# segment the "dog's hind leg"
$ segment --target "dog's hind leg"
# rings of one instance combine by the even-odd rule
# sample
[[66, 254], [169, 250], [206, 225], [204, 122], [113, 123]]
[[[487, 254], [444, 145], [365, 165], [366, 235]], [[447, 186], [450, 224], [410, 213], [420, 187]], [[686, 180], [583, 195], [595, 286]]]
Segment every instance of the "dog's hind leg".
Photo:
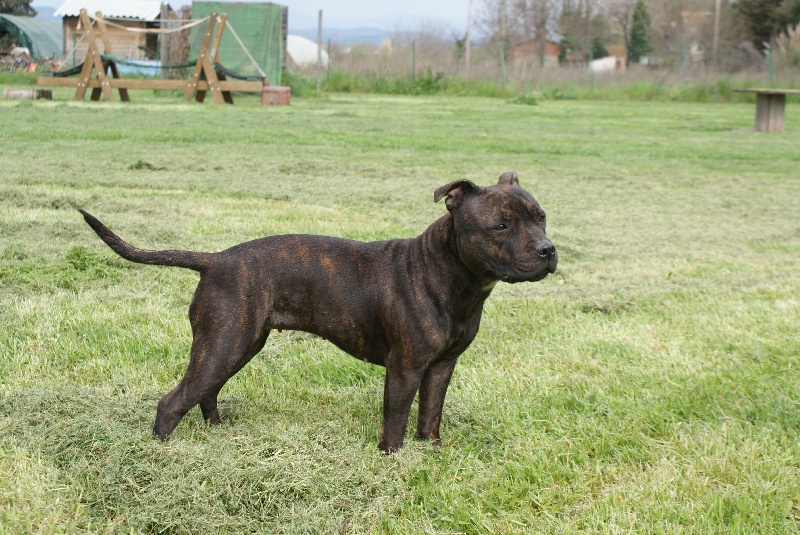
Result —
[[201, 411], [205, 420], [214, 425], [221, 424], [221, 420], [217, 406], [217, 398], [221, 388], [216, 390], [216, 391], [200, 401], [200, 405]]
[[[200, 405], [201, 411], [205, 420], [214, 425], [221, 424], [221, 419], [217, 407], [217, 398], [223, 384], [215, 391], [204, 398], [200, 400]], [[258, 340], [246, 357], [240, 361], [240, 365], [228, 375], [228, 379], [240, 371], [264, 346], [270, 331], [266, 330], [262, 338]]]
[[195, 405], [200, 404], [204, 417], [212, 423], [220, 423], [217, 407], [217, 396], [224, 384], [243, 367], [262, 349], [270, 331], [265, 328], [259, 333], [254, 329], [244, 329], [250, 322], [227, 317], [204, 324], [202, 329], [196, 329], [191, 351], [190, 361], [184, 376], [177, 386], [159, 401], [153, 432], [159, 439], [165, 440], [174, 429], [185, 414]]

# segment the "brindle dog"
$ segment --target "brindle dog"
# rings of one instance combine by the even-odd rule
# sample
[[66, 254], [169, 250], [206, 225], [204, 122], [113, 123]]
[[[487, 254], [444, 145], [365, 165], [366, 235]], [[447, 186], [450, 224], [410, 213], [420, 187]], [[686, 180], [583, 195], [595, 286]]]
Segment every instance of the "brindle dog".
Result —
[[133, 262], [188, 268], [200, 272], [200, 280], [189, 308], [193, 339], [188, 369], [179, 384], [159, 401], [153, 434], [164, 441], [191, 408], [199, 403], [204, 418], [215, 424], [221, 423], [216, 401], [222, 386], [262, 349], [271, 329], [301, 330], [321, 336], [355, 357], [386, 368], [382, 425], [378, 447], [389, 453], [402, 446], [411, 404], [419, 390], [419, 407], [416, 437], [441, 444], [439, 431], [444, 398], [458, 357], [467, 349], [478, 331], [483, 305], [497, 282], [539, 281], [557, 269], [557, 251], [545, 233], [545, 213], [534, 198], [519, 186], [516, 172], [503, 173], [497, 185], [482, 188], [467, 180], [457, 180], [435, 190], [434, 202], [445, 198], [448, 212], [415, 238], [365, 243], [338, 238], [307, 235], [271, 236], [243, 243], [217, 253], [143, 250], [129, 245], [83, 209], [84, 218], [106, 244], [122, 257]]

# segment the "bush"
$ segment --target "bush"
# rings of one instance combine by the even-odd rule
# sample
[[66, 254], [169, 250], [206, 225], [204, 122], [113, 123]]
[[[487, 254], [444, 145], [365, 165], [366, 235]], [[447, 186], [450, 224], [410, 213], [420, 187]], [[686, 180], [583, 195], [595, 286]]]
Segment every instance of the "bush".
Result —
[[301, 75], [285, 69], [282, 73], [282, 78], [281, 85], [290, 87], [292, 96], [296, 97], [309, 96], [315, 89], [315, 81]]
[[368, 76], [347, 73], [336, 70], [323, 83], [324, 91], [337, 92], [387, 94], [406, 95], [448, 95], [471, 96], [499, 97], [506, 98], [513, 97], [516, 92], [514, 88], [503, 88], [496, 81], [483, 79], [465, 80], [459, 77], [449, 77], [431, 74], [424, 74], [415, 79], [408, 77], [394, 78], [374, 75]]
[[0, 85], [20, 85], [31, 86], [36, 85], [38, 75], [34, 72], [17, 71], [13, 72], [0, 72]]

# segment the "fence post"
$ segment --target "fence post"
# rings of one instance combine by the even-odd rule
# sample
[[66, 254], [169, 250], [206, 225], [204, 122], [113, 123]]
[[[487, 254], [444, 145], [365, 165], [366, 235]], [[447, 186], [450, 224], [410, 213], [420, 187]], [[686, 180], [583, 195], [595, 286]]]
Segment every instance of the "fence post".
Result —
[[680, 67], [680, 80], [681, 86], [685, 86], [686, 82], [687, 66], [686, 65], [687, 58], [686, 57], [686, 46], [685, 41], [682, 40], [681, 44]]
[[412, 40], [412, 81], [415, 85], [416, 83], [416, 42]]
[[321, 66], [322, 58], [321, 54], [322, 48], [322, 22], [323, 12], [320, 8], [318, 16], [318, 22], [317, 43], [318, 47], [317, 52], [317, 65], [316, 72], [317, 76], [316, 85], [316, 89], [317, 93], [321, 93], [321, 79], [322, 73]]
[[770, 45], [768, 43], [764, 43], [765, 47], [765, 52], [767, 57], [769, 80], [770, 87], [774, 87], [774, 80], [773, 61], [771, 49]]
[[470, 76], [471, 50], [471, 35], [472, 13], [472, 0], [468, 0], [468, 4], [467, 21], [465, 39], [465, 78], [469, 80]]
[[501, 41], [499, 45], [500, 63], [500, 80], [501, 90], [505, 90], [505, 56], [504, 43]]
[[[167, 71], [165, 67], [169, 62], [169, 34], [165, 33], [162, 33], [159, 40], [160, 52], [159, 56], [161, 65], [161, 79], [163, 80], [167, 79]], [[160, 28], [165, 30], [168, 26], [168, 11], [169, 7], [167, 3], [161, 3], [160, 24]]]

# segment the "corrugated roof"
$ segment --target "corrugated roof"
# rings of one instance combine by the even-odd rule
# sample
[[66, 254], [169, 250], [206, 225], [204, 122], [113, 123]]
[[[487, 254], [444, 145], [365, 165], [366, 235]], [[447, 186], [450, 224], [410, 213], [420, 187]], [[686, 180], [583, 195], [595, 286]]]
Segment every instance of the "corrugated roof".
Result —
[[98, 11], [102, 12], [103, 16], [109, 18], [127, 18], [151, 21], [160, 18], [162, 0], [66, 0], [54, 13], [55, 17], [74, 16], [79, 16], [81, 9], [86, 9], [91, 15]]

